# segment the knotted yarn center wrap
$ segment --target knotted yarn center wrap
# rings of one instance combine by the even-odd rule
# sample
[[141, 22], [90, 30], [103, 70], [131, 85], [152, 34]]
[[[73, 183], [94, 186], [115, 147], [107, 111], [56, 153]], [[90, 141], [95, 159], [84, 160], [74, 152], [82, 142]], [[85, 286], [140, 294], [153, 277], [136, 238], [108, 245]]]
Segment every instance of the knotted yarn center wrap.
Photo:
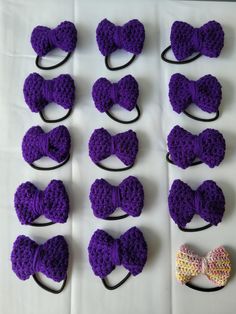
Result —
[[49, 147], [50, 144], [49, 139], [49, 133], [45, 133], [40, 135], [39, 136], [38, 140], [37, 145], [42, 154], [46, 156], [48, 155]]
[[49, 43], [52, 48], [56, 47], [57, 41], [56, 33], [55, 29], [52, 29], [48, 31], [48, 39]]
[[53, 94], [54, 88], [54, 81], [52, 80], [44, 80], [42, 84], [42, 91], [43, 95], [48, 102], [53, 102], [54, 100]]
[[190, 80], [189, 83], [189, 90], [191, 94], [192, 101], [193, 103], [197, 103], [197, 81]]
[[193, 32], [192, 40], [192, 44], [193, 44], [195, 50], [201, 52], [203, 42], [203, 38], [201, 30], [199, 28], [195, 28]]
[[196, 211], [196, 213], [200, 214], [199, 213], [200, 209], [201, 211], [202, 205], [202, 197], [201, 192], [197, 189], [194, 193], [194, 207]]
[[112, 136], [111, 139], [111, 155], [115, 155], [116, 153], [115, 137], [116, 136]]
[[41, 258], [43, 254], [43, 250], [41, 245], [40, 245], [36, 247], [35, 253], [33, 259], [33, 265], [32, 265], [34, 273], [40, 272], [40, 264]]
[[194, 154], [197, 156], [201, 156], [203, 152], [202, 149], [202, 140], [200, 136], [196, 135], [194, 135]]
[[39, 216], [43, 215], [44, 211], [43, 200], [44, 194], [43, 196], [43, 191], [38, 190], [36, 191], [35, 192], [34, 198], [33, 200], [33, 204], [34, 204], [32, 209], [35, 215], [39, 215]]
[[112, 186], [112, 202], [115, 208], [120, 208], [122, 206], [121, 195], [119, 186]]
[[111, 255], [113, 264], [116, 265], [121, 265], [121, 251], [120, 253], [121, 247], [121, 243], [120, 239], [116, 239], [113, 244], [112, 249]]
[[207, 274], [208, 270], [208, 262], [206, 257], [202, 257], [201, 264], [201, 273], [205, 275]]
[[122, 33], [122, 26], [116, 26], [113, 39], [114, 39], [115, 45], [116, 43], [117, 48], [122, 49], [123, 46], [122, 41], [121, 35]]
[[111, 86], [110, 91], [110, 95], [112, 99], [112, 100], [116, 105], [119, 101], [119, 97], [118, 88], [118, 83], [113, 83]]

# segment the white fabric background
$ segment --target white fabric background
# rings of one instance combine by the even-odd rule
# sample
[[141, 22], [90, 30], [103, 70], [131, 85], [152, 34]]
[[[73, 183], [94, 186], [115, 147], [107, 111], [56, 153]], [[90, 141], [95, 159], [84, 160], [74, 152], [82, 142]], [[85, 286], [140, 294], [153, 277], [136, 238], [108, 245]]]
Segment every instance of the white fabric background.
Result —
[[[178, 314], [196, 313], [219, 314], [234, 314], [236, 305], [235, 294], [236, 283], [235, 273], [236, 247], [235, 234], [236, 216], [235, 212], [236, 170], [236, 140], [235, 125], [236, 109], [235, 76], [236, 40], [235, 3], [229, 3], [134, 0], [127, 1], [65, 0], [0, 0], [0, 198], [0, 314], [76, 314], [116, 314], [145, 313]], [[71, 133], [73, 145], [71, 162], [60, 169], [48, 172], [35, 171], [25, 163], [21, 155], [21, 142], [24, 134], [32, 125], [41, 125], [46, 131], [57, 125], [45, 125], [37, 114], [32, 114], [24, 103], [22, 89], [24, 80], [28, 74], [35, 71], [47, 78], [52, 78], [62, 73], [69, 73], [76, 79], [77, 97], [74, 112], [65, 122]], [[98, 168], [89, 160], [87, 145], [89, 137], [95, 128], [104, 127], [114, 134], [129, 128], [113, 121], [95, 109], [91, 96], [91, 87], [96, 79], [103, 76], [115, 81], [127, 74], [133, 74], [138, 81], [140, 88], [139, 104], [142, 110], [142, 119], [129, 127], [137, 132], [140, 142], [140, 148], [135, 168], [125, 173], [109, 173]], [[149, 248], [148, 261], [141, 275], [131, 279], [118, 290], [107, 291], [93, 274], [87, 259], [87, 246], [93, 232], [98, 228], [103, 228], [116, 237], [134, 225], [142, 229]], [[20, 234], [26, 234], [41, 243], [54, 235], [63, 234], [69, 243], [71, 253], [68, 285], [61, 295], [52, 295], [39, 288], [32, 278], [24, 282], [20, 281], [11, 270], [10, 255], [13, 241]], [[217, 227], [199, 233], [187, 234], [179, 231], [168, 215], [167, 198], [169, 186], [175, 178], [180, 178], [195, 188], [204, 180], [213, 179], [221, 186], [225, 193], [227, 207], [223, 222]], [[29, 179], [41, 188], [45, 187], [51, 179], [62, 179], [69, 191], [71, 202], [71, 213], [67, 224], [42, 228], [24, 227], [18, 222], [13, 205], [14, 192], [19, 184]], [[231, 280], [223, 290], [213, 293], [201, 293], [180, 285], [175, 279], [175, 252], [182, 243], [191, 244], [201, 255], [221, 244], [226, 246], [232, 256], [233, 269]], [[179, 71], [194, 80], [208, 73], [217, 76], [223, 87], [222, 115], [219, 120], [210, 124], [193, 121], [187, 117], [173, 112], [168, 100], [168, 84], [170, 75]], [[170, 25], [176, 20], [183, 20], [197, 27], [214, 18], [223, 25], [225, 32], [225, 46], [220, 57], [216, 59], [201, 58], [187, 65], [170, 65], [160, 60], [160, 53], [169, 43]], [[165, 162], [166, 138], [172, 127], [177, 124], [197, 133], [208, 127], [216, 128], [224, 134], [227, 144], [226, 158], [218, 168], [210, 169], [205, 165], [182, 170]], [[90, 185], [97, 178], [104, 178], [117, 185], [127, 175], [136, 175], [142, 182], [145, 189], [145, 206], [141, 217], [112, 222], [97, 219], [93, 216], [88, 198]], [[138, 18], [144, 23], [146, 31], [145, 47], [141, 56], [125, 70], [114, 72], [106, 70], [103, 58], [97, 49], [95, 31], [98, 22], [105, 17], [118, 24], [122, 24], [133, 18]], [[35, 54], [31, 47], [29, 40], [32, 29], [37, 25], [55, 26], [63, 20], [70, 20], [75, 23], [79, 34], [77, 48], [72, 57], [63, 67], [49, 71], [40, 71], [34, 66]], [[115, 282], [127, 273], [118, 266], [109, 278]], [[112, 60], [127, 60], [127, 55], [115, 53]], [[54, 116], [64, 112], [53, 106], [49, 110]], [[54, 52], [50, 63], [55, 62], [55, 53], [60, 59], [61, 53]], [[202, 276], [201, 283], [209, 286], [208, 281]], [[204, 223], [196, 218], [196, 224]]]

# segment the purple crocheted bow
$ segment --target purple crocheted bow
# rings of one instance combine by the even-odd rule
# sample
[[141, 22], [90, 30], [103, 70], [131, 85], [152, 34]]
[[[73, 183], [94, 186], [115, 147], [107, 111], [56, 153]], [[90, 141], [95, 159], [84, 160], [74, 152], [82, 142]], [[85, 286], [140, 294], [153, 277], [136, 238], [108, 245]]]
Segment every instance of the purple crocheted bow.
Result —
[[104, 56], [108, 56], [113, 52], [118, 49], [123, 49], [127, 51], [136, 55], [140, 54], [142, 51], [145, 38], [145, 31], [144, 27], [142, 23], [136, 19], [131, 20], [122, 26], [117, 26], [108, 20], [104, 18], [98, 25], [96, 32], [96, 37], [98, 46], [100, 51]]
[[61, 125], [46, 133], [43, 130], [40, 126], [31, 127], [24, 136], [22, 143], [22, 147], [23, 159], [30, 164], [44, 156], [46, 156], [58, 162], [58, 163], [64, 161], [68, 156], [70, 151], [71, 141], [70, 135], [68, 130], [65, 126]]
[[56, 223], [64, 223], [67, 221], [69, 210], [69, 199], [66, 190], [62, 181], [58, 180], [52, 180], [49, 184], [44, 191], [39, 190], [35, 185], [30, 182], [23, 183], [17, 188], [14, 199], [15, 208], [18, 218], [22, 224], [29, 224], [31, 223], [40, 216], [43, 215], [50, 220]]
[[224, 34], [223, 30], [221, 26], [218, 22], [214, 21], [210, 21], [199, 28], [194, 28], [187, 23], [179, 21], [175, 21], [172, 26], [171, 31], [170, 39], [171, 43], [171, 47], [176, 59], [180, 61], [185, 59], [192, 55], [195, 52], [199, 52], [203, 55], [210, 57], [218, 57], [224, 45]]
[[111, 215], [115, 210], [117, 208], [121, 208], [128, 214], [134, 217], [140, 216], [144, 203], [144, 193], [143, 186], [137, 178], [133, 176], [129, 176], [122, 181], [118, 186], [114, 186], [109, 183], [103, 179], [96, 179], [91, 187], [89, 196], [94, 214], [96, 217], [104, 219]]
[[175, 180], [173, 183], [169, 192], [168, 200], [169, 208], [170, 215], [177, 225], [181, 227], [185, 227], [187, 223], [191, 221], [194, 215], [197, 214], [206, 221], [213, 225], [216, 225], [221, 222], [225, 209], [225, 200], [224, 195], [221, 189], [214, 181], [210, 180], [205, 181], [200, 185], [196, 191], [193, 191], [187, 184], [180, 180]]
[[26, 79], [24, 83], [24, 89], [23, 87], [24, 97], [26, 102], [32, 112], [38, 112], [42, 110], [48, 104], [54, 102], [66, 109], [72, 108], [74, 102], [75, 94], [75, 88], [74, 81], [70, 75], [66, 74], [59, 75], [58, 77], [51, 80], [45, 80], [43, 77], [36, 73], [31, 73]]
[[116, 265], [123, 265], [131, 274], [135, 276], [142, 272], [144, 266], [146, 262], [147, 256], [147, 245], [145, 241], [144, 237], [141, 231], [136, 227], [132, 227], [117, 239], [113, 239], [109, 234], [102, 230], [97, 230], [93, 235], [90, 241], [88, 249], [89, 257], [89, 261], [91, 265], [95, 275], [101, 277], [99, 278], [104, 278], [111, 272], [115, 269]]
[[169, 83], [169, 96], [170, 102], [175, 112], [180, 113], [184, 111], [191, 103], [195, 103], [200, 109], [209, 113], [217, 112], [220, 105], [222, 96], [221, 85], [215, 77], [211, 75], [206, 75], [196, 81], [192, 81], [187, 78], [183, 75], [179, 73], [175, 73], [177, 74], [172, 75]]
[[38, 56], [44, 56], [50, 51], [55, 48], [59, 48], [67, 52], [71, 52], [75, 49], [77, 41], [77, 31], [74, 24], [68, 21], [64, 21], [55, 28], [53, 29], [43, 26], [38, 26], [33, 29], [31, 36], [31, 43], [32, 47]]
[[130, 111], [137, 105], [137, 101], [139, 94], [138, 83], [132, 75], [127, 75], [120, 80], [116, 83], [112, 83], [105, 78], [101, 78], [96, 81], [93, 86], [92, 92], [92, 96], [96, 107], [100, 112], [106, 112], [111, 108], [113, 104], [118, 104], [122, 107]]
[[221, 163], [224, 158], [226, 146], [224, 138], [222, 134], [218, 131], [214, 129], [206, 129], [198, 135], [193, 135], [179, 126], [175, 126], [171, 131], [167, 139], [167, 143], [172, 162], [180, 167], [184, 169], [192, 165], [193, 161], [198, 157], [201, 161], [205, 163], [211, 168], [217, 166]]
[[39, 245], [28, 237], [23, 235], [17, 237], [14, 243], [11, 255], [12, 269], [16, 274], [19, 279], [24, 280], [28, 279], [32, 275], [38, 272], [40, 272], [57, 282], [59, 282], [65, 278], [67, 272], [69, 255], [67, 243], [63, 236], [58, 235], [50, 239], [43, 244]]
[[108, 131], [103, 128], [95, 129], [89, 140], [89, 155], [93, 162], [96, 163], [114, 154], [127, 166], [134, 164], [138, 150], [138, 139], [135, 132], [131, 130], [111, 136]]

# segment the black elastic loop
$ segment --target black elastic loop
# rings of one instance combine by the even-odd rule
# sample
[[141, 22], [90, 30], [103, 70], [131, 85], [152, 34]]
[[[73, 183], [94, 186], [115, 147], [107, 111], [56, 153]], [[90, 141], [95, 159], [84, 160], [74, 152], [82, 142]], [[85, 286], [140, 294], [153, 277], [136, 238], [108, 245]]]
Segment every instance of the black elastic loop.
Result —
[[171, 45], [169, 46], [165, 49], [164, 50], [161, 54], [161, 56], [162, 60], [168, 63], [173, 64], [186, 64], [191, 62], [199, 58], [202, 54], [200, 53], [193, 57], [193, 58], [180, 61], [172, 60], [166, 58], [165, 56], [167, 52], [171, 49]]
[[40, 223], [35, 222], [28, 224], [31, 226], [39, 227], [43, 227], [55, 224], [56, 223], [52, 221], [48, 221], [50, 222]]
[[67, 275], [63, 281], [61, 288], [57, 290], [51, 288], [42, 283], [37, 277], [35, 273], [33, 276], [33, 277], [36, 283], [43, 289], [49, 292], [54, 294], [58, 294], [62, 292], [64, 290], [67, 280]]
[[196, 232], [204, 230], [209, 228], [213, 225], [209, 223], [209, 224], [206, 225], [201, 227], [195, 228], [184, 228], [180, 226], [178, 226], [181, 231], [186, 232]]
[[224, 286], [220, 286], [208, 288], [200, 287], [195, 285], [188, 282], [189, 283], [184, 284], [187, 286], [192, 289], [203, 292], [212, 292], [220, 290], [223, 288], [224, 288]]
[[70, 153], [65, 160], [61, 163], [57, 165], [50, 167], [44, 168], [36, 165], [32, 163], [33, 164], [30, 164], [31, 167], [37, 170], [42, 170], [44, 171], [53, 170], [63, 166], [64, 165], [68, 162], [70, 158]]
[[123, 219], [129, 216], [128, 214], [123, 214], [125, 215], [115, 216], [111, 216], [104, 218], [107, 220], [118, 220]]
[[125, 283], [131, 275], [130, 271], [120, 282], [113, 286], [111, 286], [106, 282], [105, 278], [102, 279], [103, 285], [104, 285], [106, 289], [110, 290], [114, 290], [116, 289]]
[[35, 63], [38, 68], [45, 70], [49, 70], [54, 69], [62, 65], [68, 60], [71, 55], [72, 52], [69, 52], [63, 60], [56, 64], [51, 66], [45, 67], [40, 64], [40, 61], [41, 57], [39, 56], [36, 57]]
[[[170, 158], [170, 154], [168, 151], [166, 155], [166, 160], [170, 163], [174, 165], [176, 165]], [[198, 161], [193, 162], [190, 166], [194, 166], [197, 165], [202, 164], [202, 160], [201, 162], [200, 160]]]
[[195, 120], [203, 122], [211, 122], [217, 120], [219, 117], [219, 110], [218, 110], [213, 118], [206, 118], [206, 119], [195, 116], [189, 113], [185, 110], [183, 111], [185, 115]]
[[44, 122], [49, 123], [55, 123], [60, 122], [64, 120], [68, 117], [69, 117], [72, 111], [72, 108], [70, 108], [65, 116], [62, 117], [57, 119], [51, 120], [50, 120], [46, 118], [45, 117], [42, 111], [39, 112], [41, 118]]
[[122, 168], [110, 168], [103, 165], [99, 163], [95, 163], [98, 167], [104, 170], [110, 171], [113, 172], [125, 171], [130, 169], [132, 168], [134, 164], [132, 164], [126, 167]]
[[109, 64], [109, 59], [110, 55], [106, 56], [105, 57], [105, 64], [107, 68], [108, 69], [112, 71], [114, 71], [123, 69], [127, 67], [133, 62], [136, 57], [136, 55], [133, 55], [131, 59], [125, 64], [120, 66], [115, 67], [111, 67]]
[[136, 107], [135, 107], [137, 111], [137, 116], [133, 119], [129, 121], [124, 121], [119, 119], [114, 116], [108, 111], [106, 113], [110, 118], [117, 122], [124, 124], [130, 124], [136, 122], [140, 117], [140, 110], [137, 104]]

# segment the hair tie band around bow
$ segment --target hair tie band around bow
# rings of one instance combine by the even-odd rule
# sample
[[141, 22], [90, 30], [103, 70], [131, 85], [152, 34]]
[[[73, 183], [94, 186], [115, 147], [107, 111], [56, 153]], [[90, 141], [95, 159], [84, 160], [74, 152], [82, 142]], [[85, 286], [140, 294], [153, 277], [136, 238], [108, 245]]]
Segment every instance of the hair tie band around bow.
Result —
[[[32, 47], [36, 53], [37, 57], [35, 62], [37, 67], [41, 69], [48, 70], [56, 68], [64, 64], [69, 58], [71, 54], [74, 50], [76, 46], [77, 40], [77, 31], [74, 24], [68, 21], [61, 22], [56, 28], [52, 29], [45, 26], [38, 26], [33, 29], [31, 36], [31, 43]], [[66, 57], [61, 61], [57, 64], [51, 66], [45, 67], [40, 64], [40, 61], [42, 57], [55, 48], [59, 48], [68, 53]]]
[[[112, 171], [124, 171], [132, 168], [135, 162], [136, 156], [138, 152], [138, 140], [137, 136], [135, 132], [131, 130], [111, 136], [107, 130], [103, 128], [95, 129], [89, 140], [89, 155], [92, 161], [99, 167], [105, 170]], [[115, 155], [127, 166], [123, 168], [110, 168], [105, 166], [100, 163], [100, 161], [107, 158], [112, 155]]]
[[[31, 167], [38, 170], [51, 170], [56, 169], [62, 166], [67, 163], [70, 157], [70, 153], [71, 141], [70, 134], [68, 130], [65, 126], [61, 125], [51, 130], [51, 131], [46, 134], [40, 126], [36, 126], [32, 127], [28, 130], [24, 136], [22, 143], [22, 154], [25, 161], [30, 164]], [[42, 167], [34, 164], [34, 160], [35, 161], [45, 156], [50, 158], [60, 164], [50, 167]]]
[[[215, 121], [219, 116], [219, 107], [221, 102], [222, 96], [222, 88], [220, 83], [214, 76], [210, 75], [206, 75], [196, 81], [192, 81], [187, 78], [183, 75], [178, 73], [172, 75], [169, 84], [169, 99], [174, 111], [179, 114], [183, 112], [189, 117], [196, 120], [206, 122]], [[199, 108], [208, 113], [215, 113], [215, 117], [206, 119], [198, 117], [191, 114], [186, 110], [190, 104], [195, 103]]]
[[[69, 198], [64, 185], [62, 181], [58, 180], [52, 180], [48, 185], [44, 191], [39, 190], [35, 185], [28, 181], [20, 185], [15, 192], [14, 201], [15, 208], [18, 218], [22, 225], [28, 225], [41, 227], [46, 226], [57, 223], [64, 223], [67, 221], [69, 212]], [[34, 222], [39, 216], [44, 215], [51, 222], [40, 223]]]
[[[226, 285], [228, 280], [230, 276], [231, 268], [231, 263], [229, 254], [223, 246], [217, 248], [211, 251], [204, 257], [199, 256], [186, 245], [182, 245], [177, 252], [176, 257], [176, 277], [179, 282], [195, 290], [206, 292], [211, 292], [216, 291], [222, 289]], [[208, 288], [197, 286], [195, 284], [191, 283], [191, 279], [196, 276], [202, 274], [206, 275], [209, 280], [213, 282], [217, 286]]]
[[[43, 244], [39, 245], [28, 237], [23, 235], [18, 236], [13, 245], [11, 256], [12, 269], [20, 280], [27, 280], [32, 275], [36, 283], [42, 288], [47, 291], [52, 293], [57, 294], [63, 291], [66, 283], [67, 278], [67, 274], [69, 255], [68, 246], [66, 241], [64, 237], [60, 235], [54, 237], [48, 240]], [[63, 281], [61, 288], [58, 290], [53, 289], [45, 285], [37, 276], [39, 272], [43, 273], [47, 277], [57, 282]]]
[[[100, 277], [105, 287], [110, 290], [113, 290], [121, 286], [131, 275], [135, 276], [142, 272], [146, 262], [147, 258], [147, 245], [142, 232], [136, 227], [132, 227], [117, 239], [113, 239], [113, 237], [103, 230], [98, 229], [92, 236], [88, 247], [89, 261], [95, 275]], [[112, 286], [107, 282], [106, 277], [114, 270], [117, 265], [121, 265], [129, 271], [125, 278], [118, 283], [116, 285]]]
[[[140, 110], [137, 103], [139, 94], [139, 90], [138, 83], [132, 75], [127, 75], [116, 83], [112, 83], [105, 78], [101, 78], [96, 81], [93, 86], [92, 91], [92, 96], [96, 107], [101, 113], [105, 112], [112, 119], [118, 122], [125, 124], [129, 124], [134, 122], [138, 120], [140, 116]], [[109, 111], [114, 104], [119, 104], [123, 108], [131, 112], [135, 107], [137, 112], [137, 116], [133, 119], [128, 121], [121, 120], [114, 116]]]
[[[174, 64], [183, 64], [191, 62], [203, 55], [211, 58], [215, 58], [219, 56], [224, 45], [224, 32], [220, 23], [214, 21], [210, 21], [205, 24], [199, 28], [194, 28], [187, 23], [180, 21], [176, 21], [172, 24], [170, 38], [171, 45], [164, 50], [161, 55], [162, 60]], [[171, 48], [174, 55], [177, 60], [171, 60], [166, 58], [166, 54]], [[189, 59], [188, 58], [195, 52], [199, 53], [193, 57]]]
[[[142, 23], [136, 19], [131, 20], [122, 26], [117, 26], [108, 20], [104, 18], [98, 25], [96, 32], [96, 38], [99, 49], [103, 56], [105, 56], [105, 64], [108, 69], [113, 71], [122, 69], [126, 67], [131, 64], [134, 60], [142, 51], [145, 38], [145, 31], [144, 27]], [[123, 49], [128, 52], [133, 54], [132, 58], [125, 64], [120, 66], [114, 67], [110, 66], [109, 62], [109, 58], [112, 53], [118, 49]]]
[[[31, 73], [25, 80], [23, 89], [25, 101], [28, 106], [32, 112], [39, 113], [43, 121], [50, 123], [59, 122], [65, 120], [71, 113], [74, 102], [75, 96], [75, 88], [74, 81], [71, 76], [67, 74], [63, 74], [51, 80], [46, 80], [41, 76], [37, 73]], [[64, 109], [68, 109], [67, 113], [64, 117], [57, 119], [51, 120], [44, 117], [43, 110], [48, 104], [53, 102], [56, 103], [63, 107]]]
[[[122, 181], [118, 186], [114, 186], [109, 183], [103, 179], [96, 179], [91, 187], [89, 196], [94, 215], [99, 218], [110, 220], [116, 220], [125, 218], [129, 216], [137, 217], [141, 214], [144, 204], [144, 193], [143, 186], [137, 178], [133, 176], [129, 176]], [[110, 216], [117, 208], [121, 208], [126, 214], [119, 216]]]
[[[217, 226], [222, 220], [224, 214], [225, 208], [225, 200], [223, 192], [219, 186], [215, 182], [211, 180], [204, 181], [197, 189], [196, 191], [192, 190], [186, 183], [180, 180], [175, 180], [172, 185], [169, 194], [168, 198], [169, 212], [171, 217], [175, 222], [178, 226], [180, 230], [187, 232], [194, 232], [204, 230], [212, 226], [212, 225]], [[209, 224], [202, 227], [196, 228], [185, 228], [186, 226], [192, 219], [195, 214], [197, 214]]]
[[[177, 125], [173, 128], [169, 134], [167, 139], [167, 143], [169, 151], [166, 156], [167, 161], [184, 169], [190, 166], [198, 165], [202, 163], [207, 164], [211, 169], [217, 166], [224, 160], [226, 146], [224, 137], [220, 132], [214, 129], [206, 129], [198, 135], [194, 135]], [[196, 158], [200, 159], [195, 161]]]

